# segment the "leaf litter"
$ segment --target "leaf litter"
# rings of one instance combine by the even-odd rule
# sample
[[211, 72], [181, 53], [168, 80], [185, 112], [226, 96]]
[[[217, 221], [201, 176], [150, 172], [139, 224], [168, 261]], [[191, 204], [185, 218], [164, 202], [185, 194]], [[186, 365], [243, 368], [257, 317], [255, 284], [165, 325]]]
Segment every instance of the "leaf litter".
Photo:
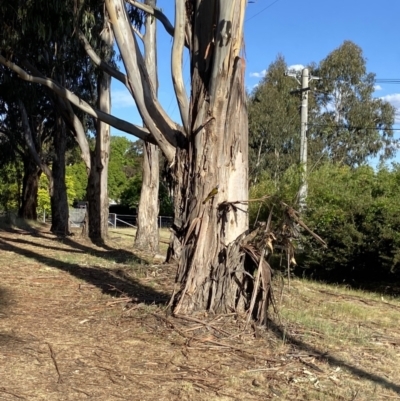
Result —
[[[248, 317], [235, 314], [215, 315], [204, 313], [191, 316], [169, 316], [166, 306], [174, 285], [175, 267], [154, 262], [149, 255], [128, 252], [130, 244], [120, 240], [110, 240], [104, 248], [96, 246], [76, 235], [68, 240], [59, 239], [43, 229], [32, 232], [14, 229], [0, 231], [0, 367], [0, 400], [232, 400], [278, 399], [283, 400], [377, 400], [400, 399], [399, 348], [399, 329], [363, 326], [363, 330], [370, 330], [367, 343], [332, 345], [325, 334], [284, 318], [284, 313], [279, 319], [272, 310], [267, 329], [246, 323]], [[302, 292], [304, 283], [292, 279], [291, 291], [283, 297], [281, 308], [305, 307], [296, 291]], [[327, 301], [338, 296], [320, 292], [318, 284], [309, 283], [315, 298], [308, 302]], [[385, 304], [360, 303], [375, 313], [384, 311]], [[399, 306], [399, 302], [392, 300], [391, 305]]]

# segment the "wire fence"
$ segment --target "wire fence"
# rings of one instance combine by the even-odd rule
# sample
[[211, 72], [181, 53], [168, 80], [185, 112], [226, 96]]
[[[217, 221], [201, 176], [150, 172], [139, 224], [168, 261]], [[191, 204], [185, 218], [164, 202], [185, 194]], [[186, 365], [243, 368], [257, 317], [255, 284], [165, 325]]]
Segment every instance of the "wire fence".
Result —
[[[137, 228], [137, 215], [125, 215], [110, 213], [109, 216], [109, 225], [114, 228], [121, 227], [132, 227]], [[172, 226], [173, 220], [172, 216], [158, 216], [157, 218], [158, 228], [168, 228]]]
[[[108, 222], [110, 227], [115, 228], [119, 228], [128, 227], [137, 228], [137, 215], [130, 215], [110, 213], [109, 214]], [[86, 213], [86, 209], [71, 208], [69, 211], [69, 220], [71, 228], [78, 228], [83, 227], [85, 220]], [[173, 221], [173, 217], [169, 216], [158, 216], [157, 218], [158, 228], [171, 228]], [[51, 214], [46, 214], [42, 213], [38, 218], [41, 222], [51, 223]]]

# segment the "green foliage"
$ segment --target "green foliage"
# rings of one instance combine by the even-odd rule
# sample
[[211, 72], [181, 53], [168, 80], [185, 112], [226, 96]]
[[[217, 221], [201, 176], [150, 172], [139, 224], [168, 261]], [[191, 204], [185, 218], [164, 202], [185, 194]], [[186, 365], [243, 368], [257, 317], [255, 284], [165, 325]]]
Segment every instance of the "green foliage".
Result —
[[361, 48], [352, 42], [346, 40], [341, 46], [333, 51], [321, 62], [314, 72], [320, 79], [317, 84], [316, 96], [320, 109], [319, 115], [311, 122], [310, 129], [313, 139], [321, 141], [330, 160], [337, 161], [353, 166], [365, 163], [368, 157], [375, 156], [381, 153], [382, 159], [386, 159], [394, 154], [396, 147], [396, 142], [393, 138], [392, 124], [394, 124], [395, 110], [388, 102], [373, 97], [375, 80], [375, 74], [367, 72], [366, 61]]
[[[68, 197], [68, 202], [76, 200], [80, 201], [85, 199], [86, 195], [86, 191], [87, 183], [88, 179], [86, 171], [86, 167], [83, 161], [79, 160], [66, 166], [66, 177], [67, 193], [69, 186], [70, 190]], [[73, 191], [74, 195], [72, 195], [72, 187]]]
[[283, 172], [298, 159], [299, 149], [299, 138], [300, 116], [298, 111], [299, 101], [298, 96], [293, 96], [290, 92], [296, 89], [298, 85], [295, 79], [286, 76], [287, 65], [282, 55], [278, 57], [268, 68], [266, 75], [250, 95], [249, 100], [249, 152], [250, 174], [254, 181], [265, 169], [276, 178], [280, 178]]
[[140, 199], [141, 190], [142, 184], [142, 178], [141, 174], [137, 174], [129, 179], [128, 180], [125, 189], [121, 192], [120, 203], [133, 209], [137, 207], [139, 203]]
[[41, 174], [39, 181], [38, 194], [37, 208], [38, 214], [44, 213], [49, 214], [51, 210], [51, 202], [49, 192], [49, 182], [46, 175], [45, 174]]
[[[141, 182], [141, 157], [136, 143], [130, 141], [125, 137], [115, 136], [111, 138], [111, 147], [109, 165], [109, 174], [108, 185], [109, 197], [114, 200], [119, 201], [123, 199], [131, 206], [135, 203], [137, 198], [136, 193], [139, 181]], [[128, 200], [128, 199], [131, 194], [133, 198]]]
[[0, 210], [8, 212], [9, 211], [17, 211], [19, 205], [19, 201], [21, 189], [22, 166], [18, 163], [8, 163], [0, 165]]
[[[310, 81], [309, 101], [308, 148], [308, 158], [310, 166], [327, 161], [343, 163], [353, 167], [367, 163], [370, 157], [381, 156], [383, 161], [394, 155], [398, 141], [394, 139], [392, 127], [394, 123], [395, 109], [386, 101], [373, 97], [374, 91], [375, 75], [367, 71], [362, 49], [352, 42], [346, 41], [317, 65], [309, 67], [312, 74], [321, 80]], [[286, 76], [287, 65], [283, 57], [279, 56], [268, 68], [266, 75], [249, 97], [249, 143], [250, 179], [256, 183], [263, 171], [267, 171], [274, 180], [280, 180], [284, 172], [292, 165], [299, 162], [300, 120], [299, 108], [301, 99], [297, 90], [299, 85], [295, 78]]]
[[[382, 167], [376, 172], [369, 166], [354, 168], [344, 165], [326, 163], [309, 175], [309, 195], [307, 201], [307, 210], [303, 217], [308, 227], [322, 237], [328, 244], [327, 249], [323, 249], [310, 237], [305, 235], [302, 242], [303, 252], [296, 257], [300, 268], [319, 277], [331, 280], [355, 279], [361, 281], [370, 279], [375, 280], [384, 280], [400, 273], [400, 209], [398, 203], [400, 196], [400, 165], [395, 165], [390, 169]], [[278, 197], [292, 205], [296, 205], [296, 179], [297, 173], [292, 171], [285, 175], [277, 186], [268, 175], [264, 175], [260, 182], [251, 189], [252, 197], [258, 198], [267, 194]], [[250, 215], [252, 222], [259, 215], [259, 220], [266, 220], [271, 206], [266, 202], [258, 212], [258, 205], [251, 205]]]
[[[38, 196], [37, 209], [38, 214], [42, 214], [45, 211], [48, 215], [51, 211], [51, 204], [49, 188], [49, 183], [48, 179], [46, 175], [42, 173], [39, 180]], [[77, 199], [77, 192], [75, 189], [75, 177], [67, 173], [65, 178], [66, 182], [68, 203], [71, 207], [75, 199]]]

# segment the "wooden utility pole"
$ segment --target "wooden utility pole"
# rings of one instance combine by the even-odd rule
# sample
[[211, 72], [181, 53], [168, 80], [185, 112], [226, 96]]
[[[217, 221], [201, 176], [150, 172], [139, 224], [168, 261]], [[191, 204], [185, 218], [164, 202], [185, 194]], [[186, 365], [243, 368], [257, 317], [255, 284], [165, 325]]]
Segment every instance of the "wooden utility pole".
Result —
[[308, 192], [307, 175], [307, 139], [308, 117], [308, 101], [309, 81], [309, 71], [307, 67], [302, 70], [301, 91], [302, 98], [301, 107], [301, 126], [300, 149], [300, 155], [301, 177], [299, 192], [299, 203], [300, 211], [304, 210], [306, 206], [306, 200]]
[[[302, 72], [301, 89], [292, 91], [291, 93], [301, 94], [301, 116], [300, 151], [300, 158], [301, 176], [299, 192], [299, 208], [302, 212], [306, 207], [306, 201], [308, 193], [307, 172], [307, 160], [308, 150], [307, 141], [308, 119], [308, 93], [310, 89], [309, 82], [313, 79], [319, 79], [318, 77], [310, 76], [308, 68], [303, 68]], [[299, 82], [295, 73], [291, 72], [287, 72], [286, 75], [293, 77]]]

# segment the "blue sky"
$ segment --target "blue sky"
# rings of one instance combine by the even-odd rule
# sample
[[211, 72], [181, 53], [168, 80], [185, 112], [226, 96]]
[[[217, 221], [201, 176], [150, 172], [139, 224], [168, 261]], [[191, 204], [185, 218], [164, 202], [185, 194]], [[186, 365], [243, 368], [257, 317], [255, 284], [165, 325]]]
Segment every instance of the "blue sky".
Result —
[[[400, 0], [367, 1], [363, 0], [311, 0], [304, 2], [289, 0], [255, 0], [247, 6], [245, 24], [246, 86], [251, 89], [258, 83], [268, 65], [275, 60], [278, 54], [283, 54], [288, 65], [305, 65], [311, 62], [319, 62], [346, 40], [351, 40], [361, 47], [367, 60], [368, 72], [375, 72], [377, 79], [400, 78], [400, 31], [398, 23], [400, 12]], [[160, 83], [159, 96], [161, 103], [165, 109], [175, 120], [179, 122], [179, 115], [175, 100], [170, 77], [170, 50], [173, 42], [159, 23], [158, 27], [159, 69], [159, 79]], [[113, 114], [136, 124], [142, 124], [133, 101], [122, 85], [117, 82], [112, 87]], [[400, 85], [392, 84], [379, 84], [374, 96], [385, 98], [400, 110]], [[158, 0], [158, 5], [173, 23], [174, 9], [172, 0]], [[184, 67], [188, 68], [189, 64], [187, 54], [184, 59]], [[125, 135], [113, 128], [114, 135]]]

